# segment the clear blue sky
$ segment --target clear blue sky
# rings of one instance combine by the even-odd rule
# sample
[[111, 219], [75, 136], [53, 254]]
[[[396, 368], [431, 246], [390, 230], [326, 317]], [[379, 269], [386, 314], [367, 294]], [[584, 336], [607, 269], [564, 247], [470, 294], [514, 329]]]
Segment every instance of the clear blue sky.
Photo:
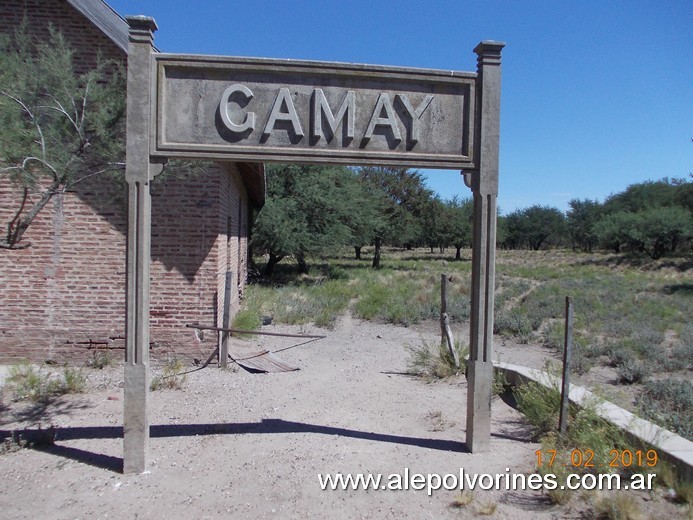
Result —
[[[474, 71], [477, 59], [472, 50], [481, 39], [506, 41], [503, 57], [499, 204], [503, 213], [535, 204], [555, 206], [564, 211], [571, 198], [603, 199], [610, 194], [624, 190], [629, 184], [665, 177], [687, 177], [693, 170], [693, 5], [690, 0], [616, 1], [586, 0], [570, 2], [513, 0], [502, 1], [422, 0], [269, 1], [205, 0], [106, 0], [120, 15], [139, 14], [154, 16], [159, 26], [154, 43], [164, 52], [208, 54], [336, 61]], [[445, 198], [469, 195], [457, 171], [426, 171], [429, 186]]]

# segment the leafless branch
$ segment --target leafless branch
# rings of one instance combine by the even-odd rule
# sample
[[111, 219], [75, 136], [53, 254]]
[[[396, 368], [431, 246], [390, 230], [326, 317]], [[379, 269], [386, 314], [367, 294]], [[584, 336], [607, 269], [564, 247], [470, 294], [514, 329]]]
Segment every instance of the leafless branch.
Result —
[[105, 173], [109, 171], [114, 171], [122, 168], [114, 165], [109, 165], [108, 167], [88, 174], [73, 181], [65, 185], [64, 189], [67, 190], [71, 188], [75, 185], [89, 178]]

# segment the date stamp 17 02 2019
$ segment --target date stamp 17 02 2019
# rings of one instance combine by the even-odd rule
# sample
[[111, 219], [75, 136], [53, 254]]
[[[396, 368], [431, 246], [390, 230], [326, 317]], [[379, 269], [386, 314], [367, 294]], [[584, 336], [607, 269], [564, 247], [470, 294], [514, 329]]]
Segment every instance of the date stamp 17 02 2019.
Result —
[[658, 461], [658, 455], [655, 449], [646, 450], [614, 449], [609, 451], [608, 460], [601, 462], [597, 461], [595, 457], [595, 451], [591, 449], [575, 449], [571, 450], [567, 462], [557, 460], [557, 450], [551, 449], [539, 450], [535, 452], [538, 467], [552, 467], [559, 464], [568, 467], [600, 470], [598, 469], [611, 468], [612, 471], [617, 471], [621, 469], [651, 468], [655, 467]]

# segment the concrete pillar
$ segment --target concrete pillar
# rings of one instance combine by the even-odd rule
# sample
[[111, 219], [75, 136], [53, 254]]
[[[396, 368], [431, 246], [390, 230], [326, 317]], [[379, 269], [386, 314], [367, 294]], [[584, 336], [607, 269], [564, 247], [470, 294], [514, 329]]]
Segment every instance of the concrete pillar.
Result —
[[470, 323], [470, 353], [467, 373], [468, 387], [466, 433], [466, 446], [473, 453], [489, 451], [490, 447], [491, 404], [493, 380], [493, 325], [495, 270], [495, 256], [499, 155], [501, 53], [504, 43], [484, 41], [473, 50], [478, 55], [477, 68], [477, 90], [476, 145], [475, 149], [478, 171], [465, 175], [465, 182], [472, 188], [474, 205], [471, 312]]
[[124, 473], [140, 473], [146, 471], [149, 447], [149, 421], [148, 404], [149, 382], [149, 300], [150, 276], [151, 200], [150, 184], [155, 175], [161, 172], [161, 165], [151, 163], [149, 153], [151, 80], [151, 55], [153, 48], [153, 33], [157, 28], [155, 21], [148, 17], [139, 16], [127, 18], [130, 27], [128, 54], [127, 107], [126, 178], [128, 186], [127, 279], [126, 292], [126, 353], [124, 369], [124, 446], [123, 451]]

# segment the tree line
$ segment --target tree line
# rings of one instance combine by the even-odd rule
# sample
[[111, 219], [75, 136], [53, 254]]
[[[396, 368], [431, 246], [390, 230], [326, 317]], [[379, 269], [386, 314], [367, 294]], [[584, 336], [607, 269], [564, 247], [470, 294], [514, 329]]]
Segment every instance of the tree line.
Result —
[[499, 246], [511, 249], [524, 248], [536, 250], [546, 247], [569, 247], [576, 251], [591, 252], [596, 249], [610, 250], [616, 253], [643, 253], [654, 260], [680, 252], [689, 252], [693, 235], [693, 183], [685, 178], [677, 179], [664, 178], [656, 181], [646, 181], [628, 186], [624, 191], [607, 197], [603, 203], [590, 199], [572, 199], [565, 214], [553, 207], [536, 205], [525, 209], [517, 210], [499, 220]]
[[[345, 246], [353, 248], [355, 259], [362, 259], [362, 248], [371, 245], [373, 253], [371, 264], [376, 268], [380, 266], [383, 246], [405, 248], [424, 247], [443, 253], [449, 248], [455, 248], [455, 259], [461, 259], [461, 250], [472, 246], [473, 203], [471, 198], [443, 200], [425, 185], [425, 180], [420, 172], [404, 168], [285, 165], [267, 165], [267, 199], [253, 226], [252, 243], [255, 252], [268, 255], [263, 274], [270, 276], [276, 265], [285, 258], [294, 258], [302, 272], [308, 272], [307, 257], [323, 255]], [[554, 207], [535, 205], [498, 217], [497, 244], [499, 248], [514, 249], [571, 248], [576, 251], [591, 252], [597, 248], [627, 253], [643, 253], [655, 259], [681, 251], [690, 252], [693, 235], [693, 184], [689, 179], [665, 179], [631, 185], [622, 192], [610, 196], [603, 203], [589, 199], [572, 199], [565, 213]]]
[[[12, 183], [19, 191], [17, 207], [10, 209], [9, 221], [0, 223], [0, 248], [22, 248], [30, 245], [21, 238], [43, 208], [55, 196], [96, 175], [110, 175], [114, 183], [122, 184], [125, 89], [122, 67], [112, 61], [101, 62], [96, 69], [80, 76], [72, 69], [72, 50], [58, 31], [52, 31], [48, 42], [35, 42], [22, 25], [12, 38], [0, 35], [0, 181]], [[405, 168], [362, 167], [358, 168], [293, 165], [268, 165], [266, 204], [257, 217], [252, 234], [253, 250], [269, 255], [264, 272], [269, 275], [280, 260], [294, 258], [302, 271], [308, 271], [307, 258], [349, 245], [360, 260], [363, 246], [373, 246], [372, 267], [380, 267], [383, 245], [403, 248], [426, 247], [443, 252], [452, 247], [459, 261], [462, 248], [472, 247], [472, 198], [443, 200], [426, 187], [422, 174]], [[554, 207], [537, 205], [512, 212], [498, 218], [497, 246], [509, 249], [534, 249], [564, 247], [590, 252], [597, 248], [623, 252], [643, 253], [655, 259], [682, 251], [690, 253], [693, 234], [693, 179], [664, 179], [635, 184], [601, 202], [589, 199], [572, 199], [566, 214]]]

